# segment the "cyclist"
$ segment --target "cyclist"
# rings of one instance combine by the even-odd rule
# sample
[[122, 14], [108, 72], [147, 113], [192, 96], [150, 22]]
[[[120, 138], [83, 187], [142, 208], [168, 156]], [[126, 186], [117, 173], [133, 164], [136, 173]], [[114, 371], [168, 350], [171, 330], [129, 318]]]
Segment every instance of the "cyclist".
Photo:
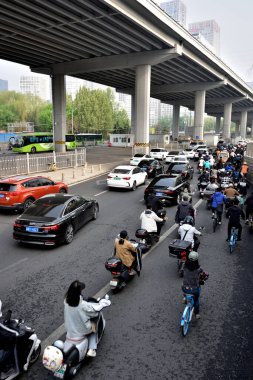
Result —
[[202, 235], [200, 231], [197, 230], [194, 226], [194, 220], [192, 216], [187, 216], [184, 221], [182, 225], [180, 226], [178, 230], [178, 234], [180, 235], [180, 239], [183, 240], [188, 241], [192, 243], [192, 250], [193, 248], [196, 252], [197, 251], [200, 244], [200, 242], [198, 238], [197, 239], [197, 235], [201, 236]]
[[122, 263], [131, 270], [136, 259], [136, 247], [128, 241], [128, 235], [127, 231], [123, 230], [115, 240], [114, 249], [115, 256], [121, 259]]
[[249, 222], [249, 215], [253, 213], [253, 191], [250, 196], [247, 197], [245, 203], [244, 203], [246, 206], [246, 222], [244, 223], [248, 224]]
[[240, 223], [240, 218], [245, 219], [245, 215], [243, 211], [239, 206], [239, 200], [236, 198], [234, 201], [234, 205], [229, 208], [227, 212], [227, 216], [229, 217], [228, 230], [228, 237], [226, 241], [230, 241], [232, 227], [236, 227], [238, 230], [238, 236], [237, 241], [241, 241], [241, 239], [242, 227]]
[[184, 275], [182, 289], [184, 294], [192, 294], [194, 297], [194, 310], [195, 316], [198, 320], [200, 318], [199, 309], [200, 287], [200, 274], [204, 272], [203, 271], [202, 267], [201, 269], [198, 260], [198, 253], [195, 251], [191, 251], [185, 263], [184, 271]]
[[211, 200], [212, 218], [214, 218], [215, 214], [215, 210], [217, 214], [218, 224], [221, 224], [223, 209], [223, 204], [225, 203], [226, 199], [224, 195], [224, 193], [223, 195], [218, 187], [215, 191], [215, 193], [211, 196]]
[[238, 191], [233, 187], [233, 184], [229, 184], [227, 188], [224, 190], [224, 194], [226, 197], [226, 208], [230, 207], [234, 201], [235, 197], [240, 195]]

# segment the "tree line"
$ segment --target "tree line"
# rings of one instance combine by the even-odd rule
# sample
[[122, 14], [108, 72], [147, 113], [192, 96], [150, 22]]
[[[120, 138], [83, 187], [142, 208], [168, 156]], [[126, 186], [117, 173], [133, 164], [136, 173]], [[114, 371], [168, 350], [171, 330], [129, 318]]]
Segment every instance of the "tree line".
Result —
[[[115, 100], [113, 92], [110, 88], [103, 90], [99, 89], [91, 90], [85, 87], [81, 87], [77, 93], [73, 101], [70, 95], [66, 95], [66, 118], [67, 132], [82, 133], [86, 132], [95, 133], [101, 133], [105, 136], [112, 132], [123, 133], [129, 133], [130, 127], [130, 121], [127, 113]], [[33, 122], [35, 127], [35, 132], [43, 131], [51, 132], [53, 123], [52, 104], [38, 97], [31, 94], [23, 94], [13, 91], [2, 91], [0, 94], [0, 129], [7, 131], [7, 124], [17, 122]]]

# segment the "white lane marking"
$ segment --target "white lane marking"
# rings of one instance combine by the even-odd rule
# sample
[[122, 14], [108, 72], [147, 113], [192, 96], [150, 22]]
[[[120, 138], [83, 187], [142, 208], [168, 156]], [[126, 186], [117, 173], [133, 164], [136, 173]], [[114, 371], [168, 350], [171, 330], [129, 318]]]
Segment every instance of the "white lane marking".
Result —
[[0, 273], [2, 273], [22, 263], [28, 260], [27, 256], [26, 258], [24, 258], [4, 268], [0, 270]]
[[[61, 326], [60, 326], [47, 337], [42, 343], [42, 355], [46, 346], [50, 345], [56, 340], [66, 333], [65, 327], [63, 323]], [[176, 224], [173, 225], [160, 237], [159, 242], [154, 245], [145, 255], [142, 259], [143, 260], [162, 242], [164, 241], [166, 237], [172, 233], [177, 227], [178, 229], [178, 224], [174, 223]], [[108, 283], [93, 296], [93, 298], [101, 298], [110, 291], [110, 287], [109, 283]], [[203, 201], [201, 198], [194, 206], [196, 209]]]
[[104, 191], [99, 193], [94, 195], [94, 196], [98, 196], [107, 192], [109, 191], [107, 190]]

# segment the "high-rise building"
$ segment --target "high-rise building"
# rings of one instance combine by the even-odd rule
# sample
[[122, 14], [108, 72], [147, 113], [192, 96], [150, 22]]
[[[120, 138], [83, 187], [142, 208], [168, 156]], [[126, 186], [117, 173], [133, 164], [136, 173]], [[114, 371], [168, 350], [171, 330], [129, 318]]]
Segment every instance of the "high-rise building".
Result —
[[220, 53], [220, 28], [216, 21], [214, 20], [207, 20], [205, 21], [197, 22], [189, 24], [189, 32], [193, 35], [200, 34], [213, 46], [215, 50], [215, 54], [219, 55]]
[[186, 27], [186, 7], [184, 3], [180, 0], [174, 0], [172, 1], [168, 1], [160, 3], [160, 7], [170, 16], [176, 21], [184, 27]]
[[4, 80], [0, 79], [0, 91], [8, 91], [8, 80]]
[[50, 96], [49, 89], [49, 77], [35, 76], [21, 76], [20, 79], [20, 92], [24, 94], [31, 94], [45, 100], [49, 100]]

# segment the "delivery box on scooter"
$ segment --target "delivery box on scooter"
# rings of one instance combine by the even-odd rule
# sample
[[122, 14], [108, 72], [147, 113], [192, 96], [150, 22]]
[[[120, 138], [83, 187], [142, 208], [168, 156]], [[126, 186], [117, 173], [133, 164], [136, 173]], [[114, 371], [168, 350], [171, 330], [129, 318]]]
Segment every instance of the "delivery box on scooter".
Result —
[[169, 255], [178, 259], [182, 258], [181, 257], [182, 252], [184, 252], [185, 251], [187, 255], [188, 255], [191, 249], [191, 247], [192, 243], [188, 241], [178, 239], [174, 239], [169, 245]]

